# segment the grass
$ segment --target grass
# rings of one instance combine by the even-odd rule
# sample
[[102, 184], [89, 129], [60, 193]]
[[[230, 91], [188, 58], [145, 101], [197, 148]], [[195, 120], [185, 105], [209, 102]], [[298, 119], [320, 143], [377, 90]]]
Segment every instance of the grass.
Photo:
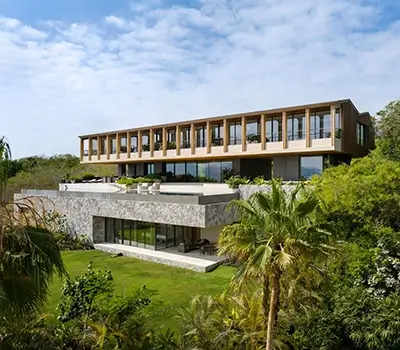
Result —
[[[219, 295], [228, 286], [230, 279], [234, 272], [232, 267], [221, 266], [210, 273], [201, 273], [165, 265], [148, 262], [127, 257], [114, 257], [110, 254], [98, 251], [92, 250], [90, 251], [67, 251], [62, 254], [67, 269], [72, 279], [85, 272], [88, 264], [92, 261], [94, 270], [107, 268], [111, 270], [115, 283], [117, 292], [127, 295], [144, 285], [152, 292], [151, 301], [148, 311], [155, 326], [169, 327], [175, 329], [177, 325], [176, 315], [179, 308], [186, 307], [193, 296], [198, 295]], [[56, 314], [56, 307], [60, 297], [60, 291], [63, 281], [56, 278], [52, 283], [51, 294], [45, 311], [50, 314]]]

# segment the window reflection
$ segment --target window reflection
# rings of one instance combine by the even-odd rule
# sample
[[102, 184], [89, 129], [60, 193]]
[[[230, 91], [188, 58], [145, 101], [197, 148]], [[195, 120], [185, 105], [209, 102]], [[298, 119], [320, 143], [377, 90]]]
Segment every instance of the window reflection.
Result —
[[310, 113], [310, 133], [311, 139], [315, 139], [330, 138], [331, 136], [331, 117], [330, 110], [326, 110], [328, 111], [314, 112]]
[[302, 178], [309, 179], [314, 175], [321, 174], [323, 170], [323, 157], [321, 156], [312, 156], [308, 157], [300, 157], [300, 177]]

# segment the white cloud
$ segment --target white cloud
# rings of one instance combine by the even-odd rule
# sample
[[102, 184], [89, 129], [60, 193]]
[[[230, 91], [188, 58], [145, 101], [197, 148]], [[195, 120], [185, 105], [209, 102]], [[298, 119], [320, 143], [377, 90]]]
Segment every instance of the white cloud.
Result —
[[176, 6], [157, 8], [158, 2], [134, 3], [132, 17], [121, 18], [110, 14], [100, 23], [65, 23], [49, 21], [33, 27], [12, 18], [0, 17], [0, 112], [1, 130], [11, 141], [15, 157], [46, 153], [79, 152], [78, 135], [80, 134], [201, 117], [351, 97], [360, 110], [368, 110], [374, 113], [391, 100], [399, 97], [400, 65], [400, 22], [380, 23], [385, 10], [379, 0], [301, 0], [200, 0], [197, 7]]

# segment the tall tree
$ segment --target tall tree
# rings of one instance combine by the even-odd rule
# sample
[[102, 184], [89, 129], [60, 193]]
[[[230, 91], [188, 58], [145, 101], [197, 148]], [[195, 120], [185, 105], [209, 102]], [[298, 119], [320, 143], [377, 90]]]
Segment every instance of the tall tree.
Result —
[[238, 287], [249, 278], [261, 281], [263, 288], [263, 302], [266, 344], [266, 350], [272, 350], [277, 326], [281, 287], [289, 272], [297, 269], [305, 273], [308, 269], [316, 268], [316, 264], [332, 252], [334, 248], [330, 243], [331, 235], [328, 225], [319, 220], [320, 202], [312, 195], [301, 191], [301, 185], [297, 186], [291, 193], [286, 193], [281, 184], [274, 180], [270, 193], [255, 193], [248, 200], [238, 199], [233, 201], [230, 205], [239, 215], [239, 222], [227, 226], [222, 230], [219, 241], [220, 254], [230, 256], [241, 264], [232, 282]]
[[29, 201], [6, 201], [3, 196], [7, 183], [8, 173], [8, 164], [7, 160], [11, 159], [10, 145], [3, 136], [0, 140], [0, 318], [19, 318], [29, 314], [37, 309], [44, 301], [48, 291], [49, 283], [54, 274], [66, 274], [61, 255], [53, 236], [46, 228], [41, 214], [33, 200]]
[[392, 160], [400, 161], [400, 99], [391, 102], [385, 106], [382, 110], [378, 112], [377, 126], [378, 146], [383, 154], [387, 157]]

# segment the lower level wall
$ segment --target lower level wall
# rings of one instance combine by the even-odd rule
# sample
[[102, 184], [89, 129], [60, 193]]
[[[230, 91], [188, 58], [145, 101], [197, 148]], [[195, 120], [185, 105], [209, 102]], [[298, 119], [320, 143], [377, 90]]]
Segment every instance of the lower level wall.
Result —
[[219, 235], [221, 231], [224, 227], [226, 225], [222, 225], [218, 226], [210, 227], [206, 228], [202, 228], [200, 234], [201, 234], [201, 238], [205, 238], [209, 240], [211, 242], [217, 242], [218, 240]]
[[300, 176], [300, 161], [299, 156], [283, 156], [279, 157], [273, 157], [273, 178], [281, 178], [288, 181], [294, 181], [299, 180]]

